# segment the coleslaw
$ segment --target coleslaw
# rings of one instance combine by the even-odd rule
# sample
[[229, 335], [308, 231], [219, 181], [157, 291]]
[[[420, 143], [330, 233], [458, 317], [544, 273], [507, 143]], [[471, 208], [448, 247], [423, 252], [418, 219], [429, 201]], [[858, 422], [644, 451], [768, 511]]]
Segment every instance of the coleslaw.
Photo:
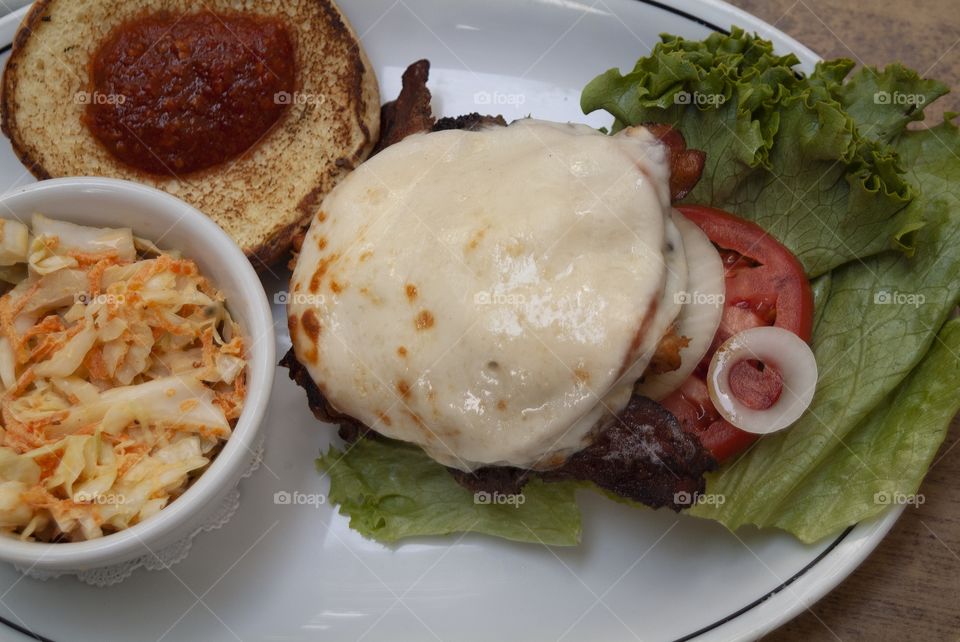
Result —
[[240, 415], [246, 392], [245, 344], [238, 325], [231, 317], [222, 293], [201, 274], [196, 263], [133, 236], [132, 230], [85, 227], [35, 214], [29, 226], [5, 219], [0, 227], [0, 278], [7, 283], [0, 306], [0, 532], [26, 540], [49, 542], [89, 540], [130, 527], [158, 512], [186, 490], [217, 455]]

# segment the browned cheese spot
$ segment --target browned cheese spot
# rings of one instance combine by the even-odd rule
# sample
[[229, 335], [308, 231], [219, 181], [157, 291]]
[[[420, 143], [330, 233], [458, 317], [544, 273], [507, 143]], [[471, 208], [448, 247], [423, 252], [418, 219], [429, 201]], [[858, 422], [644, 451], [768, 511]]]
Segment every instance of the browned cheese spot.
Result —
[[310, 293], [317, 293], [319, 290], [323, 279], [332, 264], [339, 259], [339, 254], [335, 253], [320, 260], [310, 282]]
[[309, 308], [304, 311], [301, 317], [301, 321], [308, 337], [315, 343], [318, 341], [322, 327], [316, 312], [313, 308]]
[[515, 240], [507, 245], [505, 249], [506, 249], [507, 254], [513, 257], [518, 258], [524, 253], [525, 247], [523, 243], [519, 240]]
[[484, 237], [486, 232], [486, 228], [481, 228], [473, 233], [465, 247], [465, 252], [469, 252], [476, 249]]
[[403, 411], [416, 425], [427, 441], [436, 441], [436, 436], [423, 421], [421, 417], [417, 414], [405, 409]]
[[415, 326], [417, 330], [424, 330], [433, 327], [435, 321], [432, 313], [428, 310], [422, 310], [415, 319]]

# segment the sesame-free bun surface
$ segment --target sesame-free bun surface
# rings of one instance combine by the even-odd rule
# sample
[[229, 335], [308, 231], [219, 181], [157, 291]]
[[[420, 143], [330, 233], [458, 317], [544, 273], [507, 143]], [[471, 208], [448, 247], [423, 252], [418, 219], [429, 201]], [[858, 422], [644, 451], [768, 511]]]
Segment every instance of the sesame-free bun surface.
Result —
[[[201, 4], [185, 0], [38, 0], [17, 33], [2, 84], [2, 128], [20, 159], [37, 179], [70, 176], [104, 176], [138, 181], [180, 197], [212, 218], [239, 244], [258, 269], [287, 256], [293, 238], [314, 212], [325, 195], [353, 168], [366, 158], [378, 138], [380, 101], [376, 76], [354, 31], [336, 5], [329, 0], [207, 0]], [[293, 102], [266, 136], [240, 156], [208, 169], [178, 177], [147, 174], [119, 161], [97, 141], [82, 119], [86, 105], [76, 96], [90, 90], [90, 59], [111, 30], [129, 20], [154, 13], [188, 14], [202, 10], [228, 15], [240, 13], [284, 20], [296, 47], [296, 92], [323, 99]]]

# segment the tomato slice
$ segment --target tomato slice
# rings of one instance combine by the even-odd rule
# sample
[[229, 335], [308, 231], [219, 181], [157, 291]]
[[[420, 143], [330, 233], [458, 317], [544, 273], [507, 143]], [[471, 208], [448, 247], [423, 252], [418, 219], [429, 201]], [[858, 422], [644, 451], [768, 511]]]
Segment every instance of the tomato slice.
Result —
[[[703, 444], [719, 462], [743, 452], [757, 439], [757, 435], [739, 430], [721, 417], [711, 403], [706, 384], [706, 373], [714, 351], [731, 336], [753, 327], [773, 325], [791, 331], [809, 343], [813, 326], [813, 295], [802, 265], [790, 251], [756, 224], [714, 208], [692, 205], [677, 205], [677, 209], [705, 232], [720, 252], [724, 263], [726, 292], [721, 323], [710, 349], [693, 374], [679, 389], [660, 402], [678, 418], [685, 431], [697, 434]], [[780, 395], [782, 381], [776, 371], [745, 363], [731, 369], [731, 387], [744, 402], [759, 409], [772, 405]]]

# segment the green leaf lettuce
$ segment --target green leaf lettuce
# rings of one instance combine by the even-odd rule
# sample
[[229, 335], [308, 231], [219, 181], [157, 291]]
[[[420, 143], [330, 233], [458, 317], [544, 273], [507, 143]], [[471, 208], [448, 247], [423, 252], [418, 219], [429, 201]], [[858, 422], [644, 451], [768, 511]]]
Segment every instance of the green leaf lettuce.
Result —
[[431, 459], [419, 448], [393, 441], [363, 439], [342, 452], [333, 447], [317, 460], [317, 468], [330, 477], [329, 501], [338, 504], [340, 513], [350, 517], [350, 527], [367, 537], [386, 542], [393, 542], [406, 537], [446, 534], [460, 532], [478, 532], [512, 540], [561, 546], [574, 545], [580, 541], [580, 516], [574, 496], [576, 485], [572, 483], [546, 483], [536, 479], [526, 484], [521, 495], [500, 503], [479, 498], [458, 484], [445, 468]]

